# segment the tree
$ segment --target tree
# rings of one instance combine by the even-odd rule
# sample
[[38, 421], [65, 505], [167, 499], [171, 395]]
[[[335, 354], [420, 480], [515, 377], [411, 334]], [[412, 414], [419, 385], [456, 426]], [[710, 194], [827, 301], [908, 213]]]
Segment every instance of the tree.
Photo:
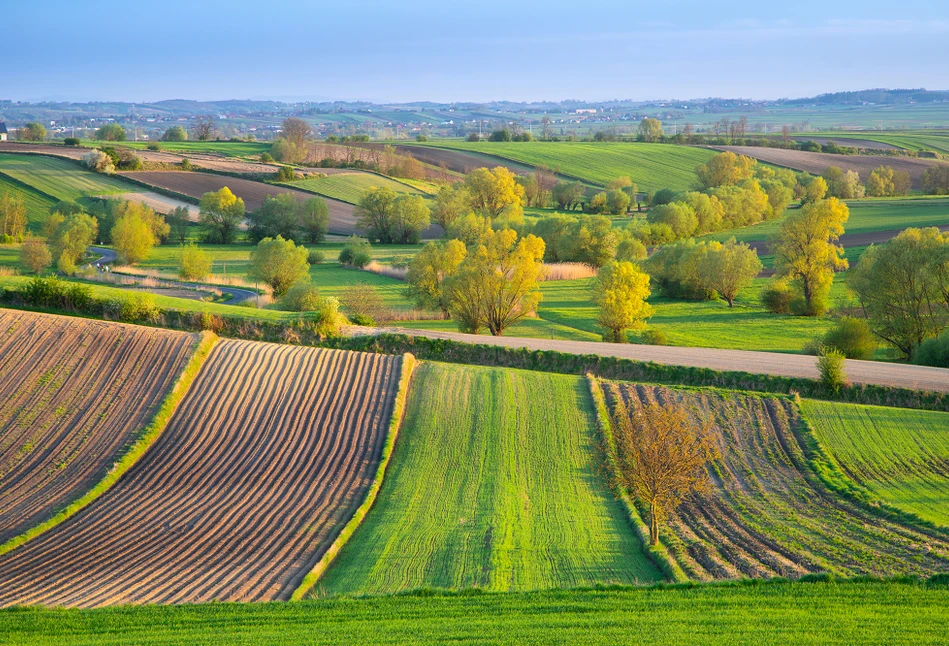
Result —
[[225, 186], [218, 191], [205, 193], [201, 198], [199, 206], [200, 210], [199, 221], [206, 231], [206, 236], [209, 242], [228, 244], [233, 241], [239, 224], [243, 221], [245, 210], [244, 201], [233, 194], [229, 188]]
[[794, 281], [802, 293], [804, 304], [803, 313], [809, 315], [820, 315], [825, 311], [834, 271], [846, 269], [849, 265], [843, 256], [843, 248], [833, 243], [844, 233], [844, 224], [850, 216], [846, 205], [835, 198], [830, 199], [807, 203], [804, 207], [786, 218], [782, 224], [778, 234], [770, 241], [770, 247], [775, 256], [776, 275]]
[[608, 191], [606, 194], [607, 208], [609, 212], [614, 215], [620, 215], [625, 214], [629, 207], [630, 203], [630, 196], [620, 188], [616, 188]]
[[212, 264], [212, 260], [210, 255], [192, 242], [186, 245], [183, 245], [178, 255], [178, 273], [179, 277], [185, 280], [196, 281], [204, 281], [211, 272]]
[[663, 517], [673, 510], [690, 494], [710, 491], [707, 463], [718, 456], [708, 423], [700, 423], [682, 404], [670, 402], [661, 405], [651, 402], [629, 411], [620, 397], [616, 397], [616, 405], [611, 417], [618, 465], [617, 477], [622, 485], [649, 508], [651, 545], [658, 546], [660, 523]]
[[20, 262], [34, 273], [38, 275], [52, 264], [52, 255], [46, 243], [40, 240], [35, 239], [31, 239], [24, 242], [20, 249]]
[[911, 186], [911, 181], [909, 175], [906, 171], [896, 170], [888, 166], [880, 166], [872, 171], [869, 176], [867, 183], [866, 193], [873, 197], [877, 197], [898, 196], [907, 194]]
[[510, 131], [506, 128], [493, 131], [489, 137], [489, 141], [494, 142], [508, 142], [512, 141], [512, 137]]
[[100, 150], [94, 149], [85, 154], [81, 159], [81, 163], [93, 171], [107, 174], [111, 174], [115, 172], [115, 168], [111, 158]]
[[559, 208], [564, 209], [569, 209], [580, 202], [584, 194], [585, 190], [584, 186], [579, 182], [567, 182], [563, 181], [557, 183], [553, 189], [552, 195]]
[[450, 224], [459, 218], [471, 212], [471, 196], [466, 186], [459, 182], [440, 189], [435, 198], [431, 214], [432, 220], [447, 230]]
[[680, 202], [690, 207], [696, 215], [697, 225], [695, 229], [695, 234], [699, 235], [710, 232], [721, 230], [724, 213], [724, 207], [719, 199], [715, 196], [697, 192], [689, 192], [682, 195]]
[[147, 226], [151, 232], [155, 243], [160, 243], [166, 240], [170, 232], [170, 227], [164, 216], [148, 206], [140, 202], [127, 200], [123, 201], [109, 200], [111, 218], [113, 223], [125, 215], [132, 215], [141, 219]]
[[949, 165], [945, 164], [938, 164], [940, 165], [930, 167], [924, 172], [923, 179], [923, 189], [927, 194], [944, 195], [949, 194]]
[[53, 257], [60, 271], [69, 274], [74, 273], [86, 250], [95, 241], [98, 230], [98, 224], [96, 219], [84, 213], [75, 213], [66, 217], [52, 218], [60, 221], [50, 239], [50, 245]]
[[309, 275], [309, 265], [307, 261], [307, 250], [303, 247], [297, 247], [292, 240], [286, 240], [280, 236], [274, 238], [263, 238], [250, 253], [251, 268], [249, 274], [251, 278], [259, 280], [272, 288], [275, 296], [280, 297], [297, 281], [308, 279]]
[[647, 221], [651, 223], [664, 224], [670, 227], [676, 238], [686, 238], [695, 234], [699, 222], [695, 212], [689, 204], [682, 202], [673, 202], [654, 207], [647, 216]]
[[122, 126], [116, 123], [107, 123], [95, 131], [95, 139], [101, 141], [106, 141], [121, 142], [126, 140], [126, 131]]
[[330, 217], [327, 203], [320, 196], [308, 199], [298, 206], [299, 212], [299, 225], [306, 242], [313, 244], [319, 243], [323, 241], [328, 230]]
[[709, 243], [698, 264], [699, 275], [706, 288], [715, 291], [728, 302], [729, 307], [733, 307], [735, 298], [740, 290], [748, 286], [763, 268], [756, 251], [744, 243], [737, 243], [734, 237], [723, 244], [715, 242]]
[[248, 216], [250, 224], [249, 233], [251, 240], [256, 242], [266, 238], [273, 238], [279, 236], [287, 240], [295, 240], [298, 232], [298, 202], [294, 195], [289, 193], [283, 193], [275, 196], [267, 196], [259, 209]]
[[600, 326], [607, 330], [603, 340], [614, 342], [625, 342], [626, 330], [639, 330], [645, 328], [645, 320], [653, 314], [653, 308], [645, 301], [651, 294], [649, 286], [649, 276], [633, 263], [612, 261], [601, 268], [593, 291], [593, 301], [599, 308], [597, 320]]
[[946, 327], [947, 319], [946, 307], [949, 302], [949, 238], [935, 227], [926, 229], [908, 228], [894, 239], [882, 246], [873, 245], [866, 250], [848, 277], [848, 285], [857, 295], [864, 313], [874, 334], [898, 349], [904, 357], [910, 358], [923, 341], [938, 334]]
[[188, 236], [190, 219], [191, 216], [188, 208], [184, 206], [180, 206], [175, 208], [173, 212], [167, 216], [166, 220], [169, 226], [169, 232], [170, 238], [182, 245], [186, 242]]
[[342, 305], [349, 315], [350, 320], [355, 324], [364, 326], [383, 325], [391, 319], [391, 311], [386, 305], [376, 287], [365, 283], [358, 283], [348, 287], [342, 297]]
[[305, 120], [295, 117], [287, 117], [282, 123], [281, 134], [290, 144], [305, 151], [308, 138], [310, 137], [312, 130], [309, 124]]
[[638, 127], [638, 137], [641, 141], [650, 142], [656, 142], [660, 140], [664, 134], [661, 121], [647, 117], [642, 120]]
[[470, 249], [455, 275], [446, 284], [449, 309], [463, 331], [475, 333], [483, 326], [487, 327], [492, 335], [499, 336], [510, 326], [533, 313], [541, 298], [538, 285], [544, 271], [542, 260], [544, 253], [544, 242], [531, 234], [517, 241], [517, 233], [509, 228], [488, 234], [484, 243]]
[[448, 240], [443, 242], [429, 242], [409, 263], [406, 279], [407, 287], [406, 292], [409, 297], [414, 299], [419, 308], [437, 309], [447, 315], [451, 312], [445, 288], [446, 281], [453, 277], [467, 253], [465, 245], [460, 240]]
[[200, 141], [207, 141], [212, 139], [215, 134], [215, 121], [213, 117], [209, 115], [196, 117], [191, 127], [192, 137]]
[[364, 194], [356, 208], [357, 228], [365, 233], [370, 240], [385, 243], [400, 243], [404, 244], [418, 242], [421, 232], [429, 226], [430, 222], [429, 210], [422, 196], [405, 194], [401, 195], [386, 187], [372, 187]]
[[569, 262], [580, 262], [596, 267], [601, 267], [614, 258], [619, 240], [616, 231], [609, 218], [601, 216], [587, 216], [577, 220], [573, 220], [565, 229], [557, 241], [556, 255], [559, 260]]
[[307, 151], [305, 146], [296, 144], [282, 137], [276, 139], [272, 145], [270, 154], [275, 160], [291, 164], [297, 164], [302, 162], [306, 157]]
[[707, 162], [696, 167], [695, 171], [701, 186], [704, 189], [735, 185], [752, 177], [757, 163], [753, 158], [727, 151], [716, 155]]
[[8, 240], [14, 242], [21, 241], [25, 236], [28, 223], [27, 210], [22, 196], [18, 194], [12, 195], [5, 193], [0, 198], [0, 240]]
[[608, 198], [606, 192], [598, 192], [591, 197], [585, 209], [587, 212], [597, 214], [604, 214], [608, 212]]
[[162, 136], [162, 140], [168, 142], [181, 142], [187, 140], [187, 132], [181, 125], [175, 125], [167, 129]]
[[37, 122], [29, 122], [17, 130], [17, 139], [24, 141], [45, 141], [47, 134], [46, 128], [41, 124]]
[[484, 168], [475, 169], [466, 176], [465, 183], [471, 196], [471, 203], [472, 207], [486, 217], [496, 217], [510, 205], [522, 205], [524, 194], [524, 188], [516, 182], [516, 177], [514, 173], [505, 167], [499, 166], [491, 170]]
[[124, 264], [133, 265], [147, 258], [156, 242], [155, 235], [143, 217], [138, 213], [133, 212], [124, 214], [117, 218], [115, 223], [111, 230], [111, 236], [112, 244], [119, 253]]

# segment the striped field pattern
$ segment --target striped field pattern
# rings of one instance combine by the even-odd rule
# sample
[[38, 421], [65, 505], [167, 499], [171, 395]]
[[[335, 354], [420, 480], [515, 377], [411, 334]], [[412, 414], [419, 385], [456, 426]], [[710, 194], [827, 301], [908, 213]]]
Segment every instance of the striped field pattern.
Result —
[[373, 475], [384, 440], [399, 377], [400, 357], [227, 340], [217, 344], [159, 440], [116, 485], [89, 507], [55, 529], [0, 558], [0, 605], [31, 604], [91, 607], [122, 604], [276, 600], [288, 598], [358, 506]]

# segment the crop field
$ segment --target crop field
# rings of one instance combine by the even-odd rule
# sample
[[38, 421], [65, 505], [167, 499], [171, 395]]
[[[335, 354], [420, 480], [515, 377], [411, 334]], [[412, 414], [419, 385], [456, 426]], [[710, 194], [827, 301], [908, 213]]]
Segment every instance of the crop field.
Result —
[[869, 492], [872, 497], [939, 525], [949, 525], [949, 414], [939, 412], [806, 400], [802, 404], [802, 412], [818, 440], [835, 458], [846, 475]]
[[528, 173], [533, 171], [533, 167], [526, 164], [518, 163], [511, 160], [471, 150], [463, 150], [455, 148], [451, 145], [458, 142], [445, 142], [441, 144], [425, 145], [399, 145], [395, 146], [398, 153], [409, 155], [426, 164], [442, 168], [461, 175], [466, 174], [477, 168], [503, 166], [516, 173]]
[[76, 163], [62, 159], [38, 155], [8, 154], [0, 154], [0, 173], [13, 178], [56, 200], [76, 200], [83, 197], [133, 192], [140, 190], [134, 185], [114, 177], [85, 170]]
[[284, 185], [298, 188], [313, 192], [330, 198], [353, 204], [357, 204], [367, 190], [373, 187], [388, 188], [398, 193], [424, 194], [421, 190], [409, 185], [373, 173], [357, 172], [335, 173], [319, 178], [310, 178], [289, 183]]
[[657, 581], [661, 575], [645, 556], [621, 508], [608, 489], [596, 462], [592, 405], [585, 381], [580, 377], [425, 362], [416, 370], [392, 463], [376, 504], [315, 590], [315, 594], [395, 592], [425, 587], [503, 591]]
[[28, 228], [34, 232], [38, 231], [45, 217], [49, 214], [49, 209], [56, 203], [51, 198], [35, 190], [13, 181], [0, 173], [0, 198], [5, 194], [22, 199], [27, 211], [27, 216], [29, 221]]
[[[271, 150], [272, 142], [252, 142], [242, 141], [238, 142], [224, 141], [142, 142], [122, 141], [120, 146], [142, 150], [146, 150], [148, 145], [157, 143], [162, 151], [190, 154], [210, 153], [230, 157], [243, 157], [256, 156]], [[82, 142], [82, 146], [99, 147], [103, 143], [98, 141], [87, 140]]]
[[512, 160], [530, 166], [545, 165], [565, 175], [593, 184], [603, 186], [620, 176], [628, 176], [640, 191], [646, 192], [666, 188], [683, 191], [691, 189], [696, 180], [695, 167], [711, 158], [716, 153], [708, 149], [658, 144], [636, 143], [523, 142], [511, 143], [483, 143], [451, 142], [438, 145], [457, 150], [477, 152]]
[[185, 365], [195, 340], [192, 335], [164, 330], [0, 309], [0, 452], [0, 544], [47, 519], [100, 481], [121, 453], [151, 419]]
[[327, 644], [415, 645], [460, 642], [477, 646], [504, 644], [533, 645], [698, 644], [716, 643], [770, 645], [843, 643], [848, 645], [903, 644], [935, 646], [944, 644], [949, 627], [949, 586], [866, 582], [862, 583], [778, 583], [758, 585], [721, 585], [656, 589], [625, 589], [465, 595], [399, 595], [353, 599], [342, 598], [283, 604], [224, 604], [136, 607], [77, 610], [32, 608], [0, 611], [0, 643], [41, 646], [103, 646], [129, 642], [142, 646], [176, 644], [261, 646], [275, 644]]
[[160, 438], [117, 484], [75, 517], [0, 558], [0, 605], [31, 604], [90, 607], [119, 604], [286, 600], [337, 535], [361, 501], [374, 474], [387, 431], [399, 377], [400, 357], [226, 340], [217, 344]]
[[611, 403], [621, 397], [632, 409], [646, 402], [680, 402], [689, 407], [696, 418], [713, 422], [713, 433], [722, 456], [710, 469], [713, 483], [710, 495], [695, 495], [670, 514], [663, 539], [689, 577], [696, 580], [781, 576], [794, 577], [822, 571], [844, 576], [928, 575], [949, 570], [949, 536], [934, 530], [900, 524], [877, 515], [834, 494], [818, 480], [798, 439], [800, 412], [790, 399], [706, 390], [693, 390], [615, 383], [606, 388]]

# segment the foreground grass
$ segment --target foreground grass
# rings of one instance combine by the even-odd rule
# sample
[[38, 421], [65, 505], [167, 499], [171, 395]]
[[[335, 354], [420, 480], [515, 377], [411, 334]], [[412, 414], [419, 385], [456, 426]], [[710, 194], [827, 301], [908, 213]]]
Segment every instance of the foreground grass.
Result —
[[755, 585], [704, 586], [669, 589], [627, 589], [467, 595], [423, 595], [333, 599], [288, 603], [126, 607], [95, 610], [14, 609], [0, 611], [0, 643], [60, 646], [136, 644], [239, 645], [290, 644], [590, 644], [753, 644], [757, 646], [792, 644], [944, 644], [949, 630], [949, 587], [901, 583], [778, 583]]
[[949, 413], [805, 400], [801, 407], [818, 440], [837, 460], [845, 473], [879, 500], [939, 525], [949, 525]]
[[376, 504], [316, 588], [315, 593], [385, 593], [429, 587], [460, 589], [474, 587], [498, 591], [567, 587], [608, 583], [640, 583], [660, 580], [660, 574], [644, 554], [620, 507], [600, 477], [595, 457], [592, 403], [583, 378], [503, 369], [423, 363], [415, 374], [397, 447]]

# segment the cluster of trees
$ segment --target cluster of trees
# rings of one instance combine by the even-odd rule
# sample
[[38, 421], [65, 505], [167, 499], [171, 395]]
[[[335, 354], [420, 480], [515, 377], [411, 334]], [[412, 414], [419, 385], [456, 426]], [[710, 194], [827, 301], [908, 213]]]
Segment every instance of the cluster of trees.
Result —
[[855, 171], [842, 171], [842, 169], [836, 166], [829, 166], [820, 176], [824, 181], [826, 185], [826, 196], [845, 200], [848, 199], [858, 199], [864, 197], [866, 190], [860, 179], [859, 174]]
[[28, 222], [27, 211], [25, 204], [21, 195], [4, 193], [0, 199], [0, 244], [10, 244], [22, 241], [26, 235]]
[[[45, 221], [43, 225], [43, 232], [47, 238], [49, 263], [55, 263], [58, 270], [64, 273], [70, 274], [75, 273], [87, 248], [95, 241], [98, 234], [98, 223], [96, 218], [81, 211], [64, 214], [54, 210]], [[37, 249], [37, 245], [31, 245], [31, 253]], [[34, 265], [33, 268], [38, 274], [44, 267], [38, 269]], [[28, 262], [35, 262], [35, 257]]]
[[44, 141], [47, 136], [46, 128], [41, 124], [37, 122], [29, 122], [17, 129], [17, 138], [22, 141]]
[[298, 164], [304, 161], [308, 154], [307, 143], [312, 131], [310, 125], [304, 120], [293, 116], [284, 120], [281, 127], [280, 136], [275, 140], [271, 150], [271, 155], [275, 160], [293, 164]]
[[199, 204], [200, 211], [199, 222], [205, 231], [206, 242], [218, 244], [231, 244], [236, 237], [239, 225], [243, 222], [245, 211], [244, 199], [236, 197], [230, 189], [225, 186], [218, 191], [205, 193], [202, 197]]
[[188, 137], [187, 131], [181, 125], [175, 125], [167, 129], [163, 134], [162, 141], [171, 142], [179, 142], [186, 141]]
[[721, 296], [732, 307], [739, 292], [750, 284], [763, 268], [755, 250], [731, 237], [726, 243], [713, 242], [696, 242], [690, 239], [661, 247], [643, 263], [643, 267], [647, 270], [655, 283], [665, 295], [675, 298], [698, 299], [711, 299]]
[[410, 244], [419, 242], [423, 231], [430, 225], [430, 210], [423, 198], [418, 195], [400, 194], [387, 187], [371, 187], [361, 198], [355, 211], [357, 218], [356, 225], [372, 242]]
[[249, 234], [252, 241], [256, 242], [266, 238], [274, 238], [279, 237], [299, 243], [305, 242], [313, 244], [322, 242], [327, 232], [329, 224], [329, 210], [325, 201], [318, 196], [302, 201], [296, 199], [292, 194], [285, 193], [274, 196], [267, 196], [260, 208], [247, 217], [250, 223]]
[[949, 194], [949, 165], [945, 164], [941, 164], [931, 167], [926, 170], [923, 176], [923, 188], [928, 194], [941, 195], [945, 195]]
[[866, 189], [867, 196], [878, 197], [900, 196], [908, 194], [911, 187], [911, 179], [908, 172], [900, 170], [896, 170], [891, 167], [881, 166], [871, 172], [868, 178]]
[[97, 129], [94, 136], [96, 140], [103, 141], [121, 142], [126, 140], [126, 131], [122, 126], [116, 123], [108, 123]]

